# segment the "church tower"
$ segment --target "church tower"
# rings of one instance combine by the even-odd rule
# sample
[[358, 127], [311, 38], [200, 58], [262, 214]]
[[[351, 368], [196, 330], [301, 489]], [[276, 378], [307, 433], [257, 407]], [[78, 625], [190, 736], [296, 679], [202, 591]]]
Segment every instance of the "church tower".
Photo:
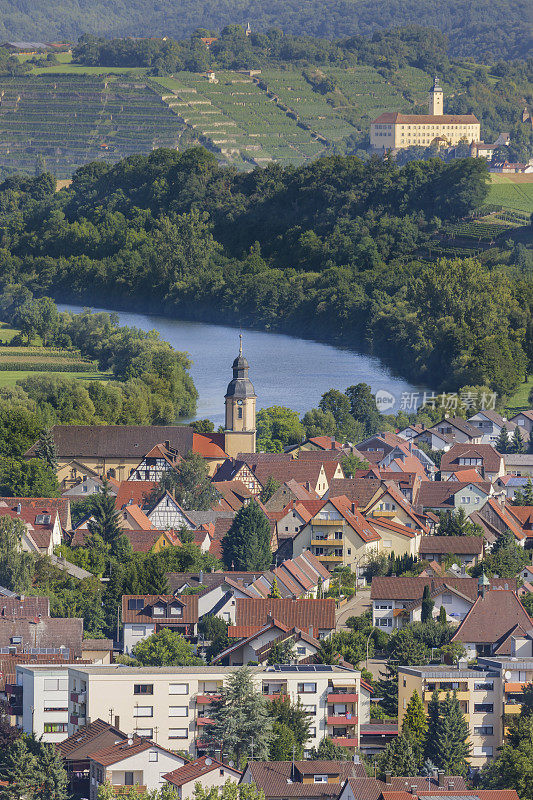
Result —
[[429, 94], [429, 114], [435, 116], [439, 116], [443, 115], [443, 91], [439, 84], [437, 77], [435, 76], [433, 88]]
[[234, 457], [240, 452], [252, 453], [256, 451], [256, 397], [254, 388], [248, 376], [249, 366], [242, 350], [242, 335], [240, 335], [240, 345], [239, 354], [232, 364], [233, 378], [228, 386], [225, 398], [225, 451], [229, 456]]

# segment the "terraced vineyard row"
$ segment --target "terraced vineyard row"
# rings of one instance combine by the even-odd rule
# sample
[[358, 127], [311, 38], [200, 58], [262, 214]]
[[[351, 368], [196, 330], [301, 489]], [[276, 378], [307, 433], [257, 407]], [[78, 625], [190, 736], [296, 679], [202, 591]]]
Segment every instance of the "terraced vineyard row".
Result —
[[95, 159], [113, 162], [134, 153], [147, 153], [157, 146], [177, 147], [181, 136], [186, 128], [168, 109], [157, 94], [143, 81], [126, 80], [115, 76], [65, 75], [49, 74], [45, 76], [28, 76], [0, 79], [0, 165], [16, 168], [31, 172], [39, 155], [46, 157], [47, 167], [59, 177], [69, 177], [77, 167]]

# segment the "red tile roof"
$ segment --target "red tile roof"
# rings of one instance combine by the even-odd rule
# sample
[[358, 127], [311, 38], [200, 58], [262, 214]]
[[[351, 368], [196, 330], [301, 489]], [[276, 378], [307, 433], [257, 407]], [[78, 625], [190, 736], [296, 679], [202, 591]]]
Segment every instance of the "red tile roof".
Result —
[[65, 530], [70, 530], [70, 502], [69, 498], [43, 498], [11, 497], [4, 497], [0, 496], [0, 504], [4, 502], [11, 508], [16, 508], [19, 502], [23, 507], [36, 511], [36, 513], [45, 513], [45, 510], [58, 512], [62, 528]]
[[425, 536], [421, 538], [419, 552], [421, 556], [428, 554], [456, 554], [481, 555], [483, 551], [484, 540], [482, 536]]
[[56, 744], [56, 746], [60, 753], [63, 759], [74, 760], [79, 760], [86, 759], [91, 752], [98, 751], [111, 746], [115, 744], [117, 740], [127, 741], [129, 736], [99, 718], [83, 727], [65, 740]]
[[90, 761], [94, 761], [100, 765], [105, 767], [113, 765], [133, 756], [154, 748], [168, 753], [185, 762], [185, 759], [160, 746], [152, 741], [135, 737], [130, 745], [128, 740], [117, 743], [97, 751], [89, 754]]
[[354, 503], [351, 503], [346, 496], [330, 497], [329, 501], [342, 516], [347, 523], [358, 535], [365, 542], [379, 541], [381, 537], [375, 529], [370, 521], [364, 517], [357, 509]]
[[[372, 579], [371, 592], [371, 599], [419, 600], [422, 596], [426, 584], [433, 590], [444, 583], [453, 587], [463, 594], [475, 601], [478, 593], [478, 583], [476, 578], [462, 577], [433, 578], [420, 576], [414, 577], [387, 577], [377, 576]], [[490, 583], [493, 595], [498, 589], [498, 594], [504, 593], [505, 587], [514, 589], [516, 585], [516, 580], [492, 579]]]
[[166, 774], [163, 776], [166, 781], [177, 788], [193, 781], [201, 781], [203, 776], [214, 770], [219, 770], [222, 772], [221, 779], [221, 784], [231, 775], [238, 779], [243, 774], [234, 768], [230, 767], [215, 759], [204, 756], [184, 765], [184, 766]]
[[115, 502], [116, 508], [119, 509], [131, 502], [142, 508], [146, 504], [146, 500], [149, 496], [157, 483], [150, 481], [122, 481], [119, 486]]
[[[198, 622], [198, 595], [182, 595], [176, 597], [173, 595], [122, 595], [122, 619], [123, 623], [173, 623], [177, 624]], [[181, 606], [183, 610], [181, 616], [168, 614], [159, 616], [152, 616], [151, 609], [159, 600], [165, 605], [176, 604]], [[136, 599], [143, 599], [145, 604], [143, 609], [133, 610], [128, 608], [129, 601]]]
[[451, 640], [469, 643], [495, 643], [506, 638], [515, 626], [521, 626], [526, 632], [533, 627], [533, 622], [515, 592], [502, 590], [496, 591], [486, 591], [485, 597], [479, 596], [453, 636]]
[[203, 458], [220, 459], [225, 459], [228, 457], [224, 449], [225, 443], [225, 439], [224, 434], [219, 434], [215, 433], [209, 434], [200, 434], [193, 432], [193, 444], [192, 446], [193, 452], [200, 454]]
[[317, 639], [319, 630], [331, 630], [335, 628], [335, 601], [331, 599], [275, 599], [271, 598], [259, 599], [238, 598], [236, 602], [235, 613], [236, 626], [248, 628], [255, 630], [266, 624], [270, 615], [279, 620], [288, 627], [297, 627], [306, 632], [313, 628], [313, 634]]
[[453, 472], [460, 468], [459, 458], [481, 458], [484, 471], [494, 473], [499, 472], [503, 456], [490, 444], [473, 444], [465, 443], [463, 444], [455, 444], [446, 452], [442, 456], [440, 468], [445, 472]]

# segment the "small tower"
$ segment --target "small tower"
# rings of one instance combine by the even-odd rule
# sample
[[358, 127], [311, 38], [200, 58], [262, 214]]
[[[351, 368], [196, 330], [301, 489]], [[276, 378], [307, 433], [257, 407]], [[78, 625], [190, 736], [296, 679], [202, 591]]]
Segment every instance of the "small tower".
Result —
[[225, 450], [228, 455], [234, 457], [240, 452], [252, 453], [256, 451], [256, 397], [253, 385], [248, 377], [249, 367], [247, 360], [243, 355], [241, 333], [239, 354], [232, 364], [233, 378], [228, 386], [225, 398]]
[[437, 116], [443, 115], [443, 91], [439, 84], [437, 76], [435, 76], [433, 87], [429, 94], [429, 114], [432, 115]]

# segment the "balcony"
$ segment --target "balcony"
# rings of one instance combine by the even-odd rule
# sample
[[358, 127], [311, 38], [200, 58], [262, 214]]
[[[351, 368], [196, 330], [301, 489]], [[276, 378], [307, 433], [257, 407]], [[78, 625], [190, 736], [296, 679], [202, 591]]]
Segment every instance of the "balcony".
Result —
[[203, 726], [208, 725], [213, 723], [215, 721], [211, 718], [207, 717], [197, 717], [196, 722], [197, 726]]
[[343, 560], [343, 556], [332, 555], [326, 554], [315, 554], [315, 556], [319, 561], [342, 562]]
[[504, 703], [504, 714], [511, 714], [515, 715], [520, 713], [522, 706], [518, 703]]
[[357, 726], [358, 722], [358, 716], [337, 715], [327, 716], [327, 726], [344, 726], [348, 727]]
[[71, 701], [77, 704], [84, 704], [86, 700], [86, 693], [84, 692], [72, 692], [71, 691], [70, 696]]
[[113, 791], [117, 796], [124, 795], [128, 794], [133, 788], [138, 792], [143, 794], [147, 792], [147, 786], [140, 785], [136, 783], [134, 787], [130, 786], [112, 786]]
[[320, 518], [314, 517], [311, 522], [312, 526], [336, 526], [341, 527], [343, 523], [343, 519], [330, 519]]
[[85, 723], [85, 719], [86, 719], [85, 715], [77, 714], [71, 714], [69, 718], [69, 720], [70, 724], [77, 725], [84, 725]]
[[358, 694], [349, 692], [344, 693], [335, 691], [328, 694], [326, 699], [328, 703], [358, 703]]
[[196, 695], [196, 703], [199, 705], [205, 704], [209, 704], [216, 700], [220, 698], [220, 694], [204, 695]]
[[[467, 702], [471, 699], [469, 691], [465, 691], [457, 690], [456, 693], [457, 700]], [[438, 694], [439, 694], [439, 699], [440, 701], [444, 700], [446, 696], [446, 692], [449, 691], [451, 695], [454, 690], [440, 690]], [[425, 690], [423, 698], [425, 702], [429, 702], [432, 697], [432, 692]]]
[[331, 547], [335, 546], [337, 547], [342, 546], [342, 539], [336, 539], [332, 538], [314, 539], [311, 540], [310, 544], [316, 546], [322, 546]]
[[349, 748], [357, 748], [359, 745], [358, 739], [355, 737], [332, 737], [331, 740], [334, 744], [342, 746]]

